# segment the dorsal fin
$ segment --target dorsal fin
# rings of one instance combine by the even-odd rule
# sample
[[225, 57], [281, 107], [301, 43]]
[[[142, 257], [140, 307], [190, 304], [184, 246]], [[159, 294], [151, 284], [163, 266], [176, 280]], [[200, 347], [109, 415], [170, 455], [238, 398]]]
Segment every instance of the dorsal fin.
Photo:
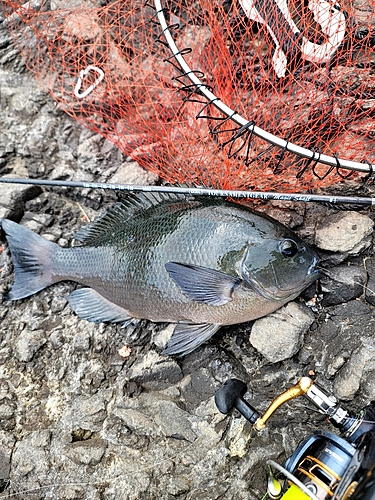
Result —
[[[207, 203], [207, 197], [203, 196], [195, 197], [182, 194], [155, 192], [157, 193], [145, 192], [147, 193], [132, 193], [122, 200], [111, 207], [94, 221], [81, 229], [74, 236], [75, 242], [81, 245], [87, 245], [91, 244], [101, 237], [107, 235], [109, 231], [123, 224], [132, 218], [138, 216], [152, 207], [158, 206], [162, 203], [174, 203], [184, 201], [191, 201], [195, 200], [204, 204]], [[211, 204], [215, 204], [214, 199], [210, 200]], [[220, 203], [223, 201], [215, 201]]]

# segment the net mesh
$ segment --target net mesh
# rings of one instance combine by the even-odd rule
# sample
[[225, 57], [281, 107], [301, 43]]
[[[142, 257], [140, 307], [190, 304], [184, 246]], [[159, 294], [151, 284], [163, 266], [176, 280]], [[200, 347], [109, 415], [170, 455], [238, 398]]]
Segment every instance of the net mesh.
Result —
[[138, 0], [127, 1], [83, 0], [32, 0], [28, 2], [2, 0], [7, 26], [29, 69], [65, 112], [114, 143], [126, 154], [167, 181], [202, 185], [220, 188], [295, 191], [310, 190], [331, 185], [350, 175], [360, 181], [365, 175], [343, 169], [340, 160], [344, 159], [371, 164], [375, 164], [375, 53], [375, 0], [341, 0], [337, 3], [320, 0], [170, 0], [163, 5], [163, 12], [176, 45], [195, 75], [223, 102], [248, 121], [275, 135], [312, 151], [316, 160], [321, 153], [337, 158], [336, 166], [326, 166], [281, 149], [254, 135], [249, 127], [241, 127], [199, 94], [200, 90], [179, 67], [165, 42], [154, 4]]

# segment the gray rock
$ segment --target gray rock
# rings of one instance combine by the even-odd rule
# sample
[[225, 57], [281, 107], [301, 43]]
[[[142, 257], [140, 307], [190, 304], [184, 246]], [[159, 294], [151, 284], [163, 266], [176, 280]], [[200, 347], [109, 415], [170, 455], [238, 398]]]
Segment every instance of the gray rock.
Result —
[[174, 497], [176, 497], [185, 494], [189, 492], [192, 483], [185, 478], [177, 477], [171, 477], [171, 478], [168, 485], [167, 484], [166, 492]]
[[73, 342], [73, 347], [75, 351], [80, 352], [84, 352], [89, 350], [91, 341], [90, 335], [84, 331], [82, 331], [77, 333], [74, 337]]
[[150, 172], [145, 170], [139, 166], [136, 162], [132, 161], [130, 162], [126, 162], [120, 165], [117, 170], [115, 174], [109, 179], [109, 182], [119, 184], [151, 185], [155, 184], [158, 180], [158, 176]]
[[374, 224], [372, 220], [367, 216], [356, 212], [342, 212], [336, 214], [327, 216], [317, 227], [316, 232], [316, 238], [315, 242], [317, 246], [323, 250], [346, 253], [352, 255], [357, 255], [370, 246], [372, 233]]
[[233, 418], [230, 423], [230, 425], [226, 437], [226, 444], [230, 457], [234, 457], [243, 458], [248, 452], [253, 432], [252, 427], [245, 419], [241, 418]]
[[[3, 207], [2, 214], [5, 218], [9, 218], [19, 220], [23, 213], [24, 209], [24, 203], [28, 200], [32, 199], [42, 192], [41, 187], [39, 186], [11, 184], [0, 184], [0, 206]], [[7, 175], [6, 177], [14, 177], [11, 175]]]
[[51, 344], [52, 348], [56, 350], [61, 348], [63, 346], [64, 342], [64, 337], [62, 331], [59, 329], [55, 329], [51, 334], [49, 339]]
[[362, 394], [365, 399], [366, 403], [367, 402], [375, 401], [375, 369], [371, 369], [366, 372], [366, 373], [361, 384]]
[[349, 400], [353, 399], [360, 387], [362, 378], [366, 372], [375, 370], [375, 343], [373, 340], [370, 344], [364, 345], [354, 351], [348, 360], [341, 369], [335, 378], [334, 383], [334, 391], [338, 399], [345, 400]]
[[81, 135], [81, 140], [79, 145], [77, 149], [77, 153], [80, 165], [82, 165], [96, 159], [99, 159], [100, 157], [101, 146], [104, 141], [103, 137], [99, 134], [95, 134], [88, 130], [83, 129]]
[[368, 271], [369, 277], [365, 290], [365, 294], [366, 302], [367, 300], [370, 304], [375, 305], [375, 258], [373, 257], [371, 258], [366, 260], [366, 263], [365, 263], [367, 271]]
[[44, 151], [50, 147], [54, 136], [56, 125], [57, 127], [57, 121], [55, 117], [43, 113], [35, 119], [26, 137], [26, 142], [29, 152], [29, 154], [35, 158], [42, 158]]
[[303, 223], [303, 216], [305, 213], [305, 206], [299, 203], [288, 201], [273, 200], [265, 206], [260, 206], [257, 210], [266, 214], [274, 218], [283, 224], [292, 229], [299, 226]]
[[1, 349], [0, 350], [0, 365], [2, 365], [8, 361], [12, 354], [12, 349], [9, 347], [5, 347]]
[[334, 305], [349, 301], [361, 296], [364, 292], [367, 275], [366, 270], [360, 266], [352, 265], [350, 266], [342, 265], [325, 271], [325, 273], [320, 279], [323, 295], [322, 305], [327, 306]]
[[157, 411], [154, 416], [154, 421], [156, 425], [166, 437], [170, 437], [176, 439], [181, 439], [192, 442], [196, 439], [196, 432], [193, 431], [195, 426], [189, 414], [183, 410], [174, 402], [166, 400], [161, 400], [156, 404]]
[[[0, 206], [0, 221], [3, 219], [17, 219], [17, 212], [15, 212], [5, 207]], [[22, 213], [18, 214], [21, 215], [21, 214]]]
[[59, 313], [65, 308], [68, 303], [66, 297], [59, 295], [54, 295], [54, 296], [50, 305], [51, 312], [54, 313]]
[[26, 476], [32, 473], [36, 475], [41, 482], [46, 478], [49, 468], [48, 453], [47, 448], [50, 443], [50, 431], [46, 430], [31, 432], [15, 445], [12, 463], [13, 461], [10, 477], [12, 481], [17, 482], [21, 480]]
[[86, 441], [82, 441], [74, 442], [66, 446], [64, 450], [64, 454], [73, 462], [78, 465], [87, 465], [94, 466], [98, 464], [101, 460], [105, 452], [106, 446], [105, 440], [97, 439], [90, 439]]
[[251, 330], [250, 339], [251, 344], [270, 362], [275, 363], [289, 358], [296, 354], [301, 346], [304, 334], [314, 320], [314, 314], [305, 306], [299, 305], [293, 301], [275, 312], [263, 318], [256, 320]]
[[13, 450], [15, 442], [15, 438], [10, 432], [0, 431], [0, 490], [3, 491], [7, 485], [9, 481], [10, 476], [11, 462]]
[[137, 434], [155, 436], [160, 435], [177, 439], [193, 442], [197, 435], [194, 429], [196, 419], [191, 417], [189, 413], [183, 410], [169, 397], [160, 393], [142, 393], [135, 401], [127, 400], [124, 404], [125, 408], [118, 408], [115, 413], [124, 423], [127, 427]]
[[69, 242], [68, 240], [64, 238], [60, 238], [57, 243], [58, 243], [59, 246], [64, 247], [69, 247]]
[[159, 331], [153, 333], [151, 341], [160, 349], [163, 350], [166, 348], [168, 342], [172, 335], [175, 328], [175, 324], [169, 324], [167, 327]]
[[11, 40], [11, 38], [10, 37], [5, 35], [3, 34], [4, 33], [0, 34], [0, 48], [4, 48], [8, 46], [10, 44]]
[[95, 394], [92, 396], [79, 396], [73, 398], [74, 404], [68, 406], [65, 410], [62, 416], [62, 419], [70, 423], [72, 429], [76, 428], [89, 429], [94, 432], [100, 431], [107, 414], [106, 408], [110, 392], [106, 394], [102, 392], [99, 394]]
[[364, 345], [368, 345], [371, 352], [372, 339], [375, 328], [375, 320], [373, 308], [361, 300], [352, 300], [352, 301], [329, 308], [330, 314], [326, 316], [320, 327], [318, 332], [311, 332], [308, 348], [315, 359], [316, 367], [329, 378], [337, 376], [339, 381], [340, 393], [349, 399], [361, 382], [361, 378], [365, 376], [370, 367], [369, 360], [366, 368], [362, 372], [359, 366], [358, 356], [354, 356], [353, 361], [349, 361], [354, 354], [362, 351]]
[[15, 405], [8, 401], [4, 400], [0, 402], [0, 420], [2, 421], [11, 419], [14, 415], [15, 409]]
[[202, 367], [196, 370], [195, 370], [189, 375], [184, 378], [180, 385], [181, 391], [181, 397], [185, 403], [187, 410], [191, 410], [197, 406], [197, 404], [210, 398], [214, 395], [215, 389], [209, 370], [206, 368]]
[[21, 333], [17, 342], [16, 347], [15, 353], [18, 359], [23, 362], [27, 362], [31, 361], [37, 351], [46, 343], [46, 339], [45, 334], [42, 330], [38, 330], [30, 331], [25, 329]]
[[[19, 74], [14, 80], [11, 74], [6, 71], [1, 71], [1, 82], [2, 94], [5, 94], [6, 100], [10, 108], [8, 112], [11, 116], [23, 122], [24, 126], [21, 131], [11, 127], [14, 134], [23, 139], [25, 135], [25, 129], [29, 128], [25, 126], [25, 122], [28, 121], [28, 125], [34, 121], [36, 116], [40, 110], [40, 106], [37, 102], [44, 93], [36, 81], [32, 79], [29, 79], [24, 87], [25, 82]], [[17, 151], [21, 149], [18, 144]], [[13, 125], [13, 124], [10, 120], [10, 124]], [[24, 106], [26, 102], [28, 105]]]
[[30, 221], [34, 221], [40, 226], [47, 227], [51, 225], [53, 221], [53, 217], [51, 215], [47, 214], [41, 214], [29, 212], [25, 212], [24, 217], [24, 222]]
[[179, 366], [173, 359], [158, 354], [154, 351], [148, 351], [144, 357], [133, 364], [128, 374], [128, 379], [136, 382], [149, 389], [160, 390], [164, 389], [169, 386], [175, 384], [183, 378], [183, 375]]
[[30, 219], [31, 220], [24, 220], [22, 224], [22, 225], [26, 227], [30, 230], [34, 232], [39, 232], [42, 226], [41, 224], [34, 220]]

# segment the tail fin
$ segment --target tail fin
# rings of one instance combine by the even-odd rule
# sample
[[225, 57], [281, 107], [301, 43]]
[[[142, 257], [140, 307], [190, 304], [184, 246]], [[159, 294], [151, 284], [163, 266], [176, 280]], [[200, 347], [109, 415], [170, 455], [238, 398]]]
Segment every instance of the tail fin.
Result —
[[8, 294], [4, 296], [5, 300], [18, 300], [29, 296], [41, 290], [55, 282], [59, 281], [58, 277], [53, 276], [51, 256], [54, 251], [60, 247], [54, 243], [50, 242], [28, 229], [9, 220], [2, 219], [2, 227], [6, 234], [12, 256], [15, 272], [15, 280], [11, 289]]

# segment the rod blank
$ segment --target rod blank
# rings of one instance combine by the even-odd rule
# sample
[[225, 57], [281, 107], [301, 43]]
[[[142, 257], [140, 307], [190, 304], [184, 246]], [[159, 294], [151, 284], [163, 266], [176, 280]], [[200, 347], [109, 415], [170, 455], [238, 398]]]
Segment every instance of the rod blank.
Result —
[[346, 204], [352, 204], [364, 206], [371, 206], [375, 205], [375, 198], [368, 197], [320, 195], [297, 193], [287, 193], [239, 190], [228, 190], [208, 188], [197, 188], [181, 186], [156, 186], [91, 182], [48, 180], [18, 178], [0, 177], [0, 183], [9, 183], [59, 187], [100, 189], [133, 192], [155, 192], [170, 193], [200, 196], [229, 197], [241, 199], [247, 198], [252, 199], [308, 202], [317, 202], [335, 205]]

